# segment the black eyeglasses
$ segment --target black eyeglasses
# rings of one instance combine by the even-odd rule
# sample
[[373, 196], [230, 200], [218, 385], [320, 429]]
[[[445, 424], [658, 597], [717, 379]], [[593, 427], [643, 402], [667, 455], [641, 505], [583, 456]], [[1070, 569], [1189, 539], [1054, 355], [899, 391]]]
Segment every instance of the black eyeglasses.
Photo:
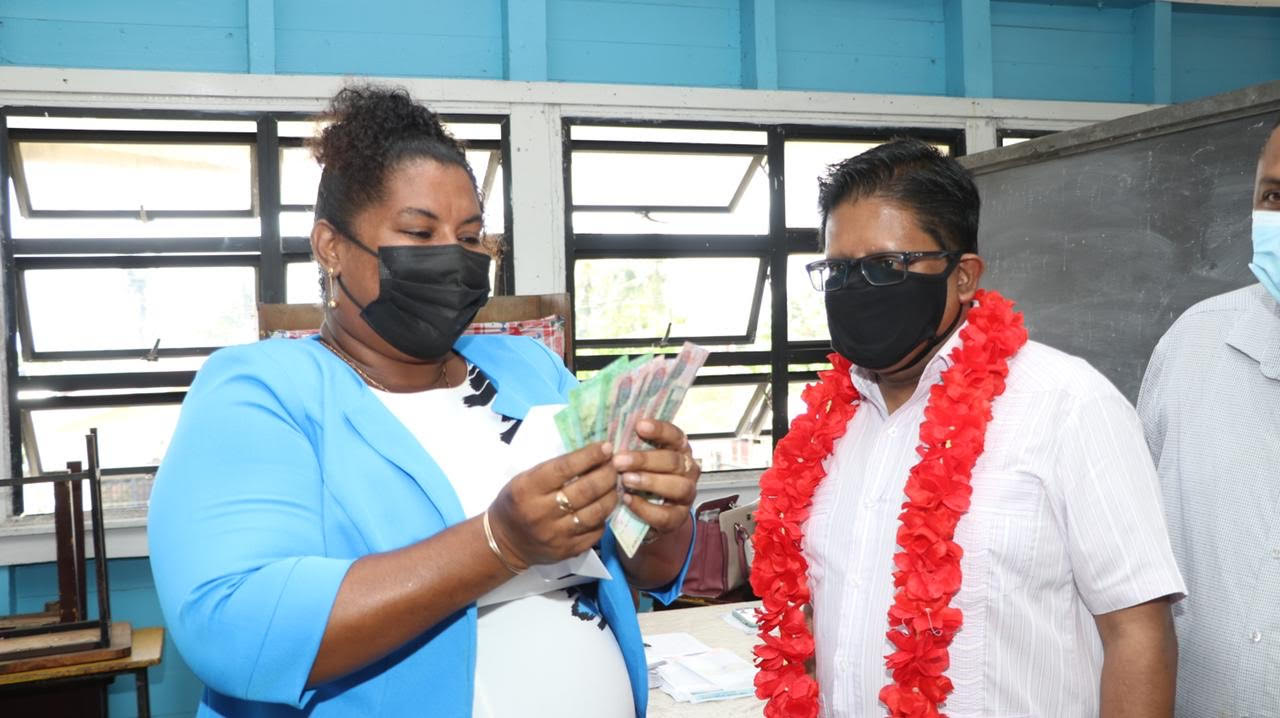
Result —
[[927, 251], [922, 252], [889, 252], [872, 254], [858, 259], [824, 259], [807, 264], [806, 268], [813, 288], [818, 291], [829, 292], [841, 290], [847, 286], [858, 270], [865, 281], [873, 286], [888, 286], [903, 282], [907, 278], [910, 266], [919, 260], [931, 258], [947, 258], [947, 266], [943, 273], [949, 273], [962, 256], [960, 251]]

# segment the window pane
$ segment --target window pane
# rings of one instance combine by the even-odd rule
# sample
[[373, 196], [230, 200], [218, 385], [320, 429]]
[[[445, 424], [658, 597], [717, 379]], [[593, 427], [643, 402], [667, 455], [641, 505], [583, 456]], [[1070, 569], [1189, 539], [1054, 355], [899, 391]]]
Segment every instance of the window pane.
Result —
[[753, 158], [749, 156], [629, 152], [574, 151], [572, 155], [572, 201], [577, 208], [592, 205], [721, 207], [727, 210], [749, 169], [753, 168]]
[[299, 147], [284, 147], [280, 152], [281, 203], [285, 205], [295, 205], [314, 206], [321, 173], [321, 167], [312, 156], [309, 148]]
[[769, 198], [767, 170], [761, 166], [752, 173], [739, 201], [732, 211], [709, 213], [634, 212], [609, 212], [582, 210], [573, 211], [573, 232], [587, 234], [689, 234], [764, 235], [768, 233], [769, 221]]
[[[91, 428], [97, 428], [100, 459], [104, 468], [158, 465], [165, 452], [177, 422], [180, 405], [160, 405], [41, 410], [31, 411], [31, 418], [39, 454], [40, 468], [43, 472], [63, 471], [69, 461], [85, 462], [85, 436]], [[149, 479], [140, 487], [136, 481], [103, 480], [104, 503], [119, 506], [144, 502], [149, 494]], [[52, 491], [49, 485], [24, 486], [24, 514], [52, 512]]]
[[446, 130], [457, 139], [465, 141], [473, 140], [490, 141], [499, 141], [501, 137], [501, 125], [497, 123], [485, 122], [474, 122], [448, 121], [443, 123]]
[[576, 336], [580, 339], [661, 338], [671, 323], [671, 337], [742, 335], [746, 333], [760, 260], [753, 258], [686, 258], [682, 259], [602, 259], [578, 260], [575, 265]]
[[802, 397], [802, 393], [806, 386], [817, 381], [816, 375], [811, 381], [805, 382], [793, 382], [788, 385], [788, 422], [792, 421], [798, 416], [805, 411], [806, 407]]
[[467, 150], [466, 156], [477, 182], [484, 205], [484, 217], [485, 231], [494, 234], [504, 233], [505, 220], [504, 169], [501, 164], [501, 152], [494, 150]]
[[636, 142], [667, 142], [713, 144], [757, 145], [763, 148], [769, 140], [765, 131], [741, 130], [712, 130], [696, 128], [648, 127], [573, 125], [570, 129], [571, 140], [631, 141]]
[[818, 198], [818, 179], [825, 174], [829, 165], [857, 155], [881, 143], [873, 142], [789, 141], [784, 144], [784, 156], [786, 176], [785, 186], [787, 227], [796, 228], [815, 228], [819, 225]]
[[16, 143], [32, 210], [247, 210], [251, 209], [251, 147], [247, 145], [192, 145], [157, 143], [23, 142]]
[[176, 357], [161, 357], [153, 361], [143, 361], [138, 358], [114, 359], [39, 361], [28, 361], [19, 356], [19, 373], [23, 376], [52, 376], [109, 373], [134, 373], [180, 371], [197, 371], [207, 359], [207, 356]]
[[314, 224], [314, 211], [289, 211], [279, 213], [279, 229], [281, 237], [298, 237], [309, 238]]
[[286, 271], [286, 301], [291, 304], [306, 303], [321, 303], [320, 271], [318, 263], [311, 261], [288, 263]]
[[751, 429], [761, 412], [768, 413], [765, 388], [763, 384], [695, 386], [689, 390], [674, 421], [687, 434], [728, 433], [737, 432], [745, 417], [747, 422], [747, 432], [751, 434]]
[[1027, 136], [1015, 136], [1008, 135], [999, 137], [998, 146], [1002, 147], [1009, 146], [1025, 142], [1034, 138]]
[[256, 134], [257, 126], [253, 120], [215, 120], [78, 117], [26, 116], [9, 115], [6, 120], [9, 129], [49, 129], [172, 132], [207, 132]]
[[36, 352], [124, 349], [150, 349], [159, 338], [161, 348], [219, 346], [256, 340], [256, 271], [251, 267], [121, 269], [117, 268], [30, 270], [23, 272]]
[[805, 271], [805, 264], [823, 258], [822, 254], [793, 254], [788, 257], [787, 293], [788, 301], [788, 341], [829, 340], [829, 335], [826, 318], [824, 296], [821, 292], [814, 290]]
[[694, 458], [698, 460], [703, 472], [745, 469], [762, 468], [770, 465], [772, 456], [772, 441], [767, 435], [755, 438], [702, 439], [690, 441]]
[[[207, 217], [185, 218], [161, 217], [144, 221], [134, 217], [80, 218], [46, 217], [28, 218], [15, 211], [11, 216], [11, 231], [17, 239], [40, 238], [56, 239], [67, 238], [104, 239], [104, 253], [112, 252], [109, 240], [115, 238], [249, 237], [258, 237], [261, 232], [260, 220], [255, 217]], [[9, 186], [11, 207], [18, 208], [16, 190], [12, 181]]]
[[[490, 122], [469, 122], [451, 121], [443, 123], [447, 131], [457, 139], [462, 140], [481, 140], [496, 141], [501, 139], [501, 124]], [[289, 120], [277, 122], [277, 132], [280, 137], [303, 138], [314, 138], [327, 123], [308, 120]]]

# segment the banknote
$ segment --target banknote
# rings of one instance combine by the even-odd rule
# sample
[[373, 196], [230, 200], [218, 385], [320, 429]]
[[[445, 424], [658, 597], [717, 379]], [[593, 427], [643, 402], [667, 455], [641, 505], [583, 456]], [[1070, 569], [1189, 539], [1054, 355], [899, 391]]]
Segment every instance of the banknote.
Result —
[[[651, 448], [636, 432], [638, 421], [648, 418], [672, 421], [708, 354], [702, 347], [686, 342], [674, 359], [648, 355], [629, 359], [620, 356], [599, 372], [570, 391], [568, 405], [555, 415], [554, 420], [566, 448], [575, 450], [596, 441], [612, 441], [616, 451], [633, 451]], [[627, 556], [634, 556], [650, 527], [620, 502], [607, 522], [619, 546]], [[661, 497], [637, 492], [638, 497], [661, 504]]]

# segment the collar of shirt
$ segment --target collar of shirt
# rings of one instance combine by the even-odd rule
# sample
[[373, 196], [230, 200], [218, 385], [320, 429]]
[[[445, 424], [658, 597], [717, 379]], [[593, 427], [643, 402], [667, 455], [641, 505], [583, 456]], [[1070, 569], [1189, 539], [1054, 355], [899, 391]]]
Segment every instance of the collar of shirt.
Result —
[[1280, 380], [1280, 306], [1270, 294], [1264, 292], [1257, 295], [1257, 301], [1251, 304], [1248, 310], [1238, 318], [1227, 336], [1226, 343], [1245, 354], [1259, 363], [1262, 374], [1273, 380]]
[[[928, 392], [932, 385], [938, 382], [943, 372], [953, 364], [951, 355], [960, 342], [960, 336], [967, 323], [967, 318], [947, 339], [928, 362], [908, 403], [913, 403]], [[888, 411], [877, 380], [873, 372], [856, 366], [851, 366], [850, 373], [854, 386], [862, 398], [863, 403], [873, 406], [882, 417], [887, 417]]]

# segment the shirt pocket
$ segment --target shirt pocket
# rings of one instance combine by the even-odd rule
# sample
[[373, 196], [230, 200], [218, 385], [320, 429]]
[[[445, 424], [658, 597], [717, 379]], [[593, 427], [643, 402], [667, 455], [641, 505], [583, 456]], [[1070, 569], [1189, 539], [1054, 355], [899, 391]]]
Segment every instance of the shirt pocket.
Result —
[[[967, 553], [971, 551], [986, 554], [978, 569], [987, 573], [983, 580], [974, 584], [987, 584], [992, 595], [1007, 595], [1028, 585], [1036, 561], [1045, 497], [1042, 483], [1035, 476], [1014, 472], [982, 474], [972, 481], [973, 492], [970, 510], [957, 529], [957, 541]], [[969, 585], [969, 577], [965, 576], [965, 584]]]

